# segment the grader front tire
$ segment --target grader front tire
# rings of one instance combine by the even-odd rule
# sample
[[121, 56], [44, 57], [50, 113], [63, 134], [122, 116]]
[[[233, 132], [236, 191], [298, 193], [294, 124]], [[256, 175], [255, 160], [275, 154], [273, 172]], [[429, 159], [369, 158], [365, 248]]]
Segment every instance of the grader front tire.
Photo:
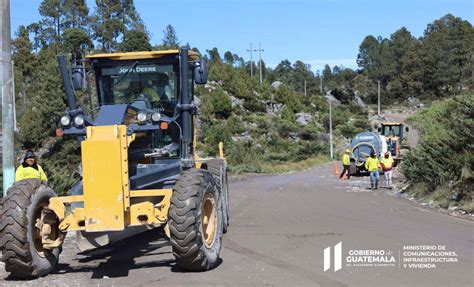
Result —
[[206, 271], [212, 269], [218, 265], [219, 253], [221, 248], [222, 226], [223, 222], [222, 217], [222, 209], [218, 207], [219, 197], [216, 184], [213, 177], [208, 170], [190, 169], [183, 172], [177, 180], [172, 197], [169, 213], [170, 240], [177, 265], [184, 269], [192, 271]]
[[3, 254], [2, 260], [5, 264], [6, 271], [10, 273], [13, 278], [24, 279], [36, 278], [47, 274], [51, 272], [57, 264], [60, 252], [58, 248], [51, 250], [46, 250], [42, 248], [41, 240], [38, 236], [39, 230], [35, 227], [36, 221], [41, 214], [41, 209], [49, 204], [49, 199], [56, 196], [53, 190], [36, 179], [27, 179], [16, 183], [8, 190], [8, 193], [3, 202], [3, 207], [0, 213], [0, 248]]

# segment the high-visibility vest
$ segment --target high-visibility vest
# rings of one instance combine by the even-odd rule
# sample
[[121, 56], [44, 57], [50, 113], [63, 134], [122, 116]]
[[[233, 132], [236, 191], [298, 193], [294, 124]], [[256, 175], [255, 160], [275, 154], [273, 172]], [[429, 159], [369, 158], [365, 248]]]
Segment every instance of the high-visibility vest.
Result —
[[391, 170], [392, 167], [394, 162], [393, 158], [389, 156], [388, 158], [383, 157], [381, 160], [381, 164], [384, 166], [384, 170]]
[[380, 163], [378, 159], [379, 158], [374, 158], [370, 157], [366, 159], [365, 165], [366, 169], [370, 172], [378, 170], [379, 165]]
[[344, 154], [342, 157], [342, 161], [343, 165], [350, 165], [350, 158], [348, 154]]
[[152, 102], [156, 102], [160, 101], [160, 98], [158, 94], [153, 88], [149, 87], [145, 87], [143, 90], [143, 94], [150, 96]]
[[48, 180], [46, 175], [42, 168], [39, 164], [36, 164], [37, 169], [36, 167], [22, 165], [17, 168], [15, 175], [15, 181], [21, 181], [19, 180], [34, 178], [39, 179], [42, 181], [46, 181]]

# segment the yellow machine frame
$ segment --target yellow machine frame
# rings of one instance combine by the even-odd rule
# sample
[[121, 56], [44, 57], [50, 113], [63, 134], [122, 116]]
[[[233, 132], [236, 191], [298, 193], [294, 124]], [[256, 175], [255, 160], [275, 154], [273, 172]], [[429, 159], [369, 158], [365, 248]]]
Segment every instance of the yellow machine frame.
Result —
[[[126, 226], [146, 225], [165, 225], [167, 222], [172, 193], [172, 189], [130, 190], [128, 179], [128, 148], [135, 139], [135, 135], [127, 136], [125, 125], [115, 125], [111, 126], [91, 126], [87, 127], [86, 139], [81, 142], [83, 173], [83, 186], [84, 194], [80, 195], [57, 197], [51, 198], [48, 208], [55, 213], [59, 221], [59, 230], [64, 234], [68, 231], [84, 231], [88, 232], [117, 231], [124, 230]], [[158, 204], [147, 201], [143, 201], [136, 203], [131, 203], [133, 198], [147, 197], [162, 198]], [[84, 202], [84, 208], [76, 208], [67, 216], [66, 205], [75, 202]], [[59, 237], [55, 242], [44, 242], [44, 245], [53, 248], [58, 246], [62, 243], [63, 237]], [[199, 169], [206, 160], [195, 155], [195, 167]], [[219, 157], [224, 160], [223, 143], [219, 143]], [[196, 137], [192, 142], [196, 148]]]
[[[128, 148], [135, 136], [126, 136], [126, 125], [115, 125], [113, 126], [103, 126], [87, 127], [87, 133], [86, 140], [81, 143], [83, 170], [83, 181], [84, 195], [56, 197], [50, 199], [49, 209], [53, 210], [60, 222], [59, 227], [61, 232], [84, 230], [88, 232], [109, 231], [121, 231], [127, 226], [150, 224], [166, 224], [172, 193], [172, 189], [134, 190], [129, 190], [128, 175]], [[142, 197], [162, 197], [158, 205], [148, 201], [132, 204], [131, 199]], [[84, 208], [76, 208], [66, 217], [66, 203], [84, 202]]]

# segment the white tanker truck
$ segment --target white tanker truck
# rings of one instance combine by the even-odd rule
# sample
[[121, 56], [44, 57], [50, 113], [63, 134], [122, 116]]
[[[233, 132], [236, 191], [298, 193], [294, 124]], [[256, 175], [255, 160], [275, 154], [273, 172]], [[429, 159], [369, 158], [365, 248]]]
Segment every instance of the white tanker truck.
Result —
[[365, 132], [361, 132], [355, 135], [351, 142], [351, 150], [350, 161], [351, 159], [350, 171], [349, 171], [351, 175], [358, 174], [363, 172], [367, 172], [365, 168], [365, 163], [367, 158], [370, 157], [371, 152], [376, 152], [377, 157], [381, 157], [387, 150], [387, 143], [384, 136], [371, 132], [367, 131]]

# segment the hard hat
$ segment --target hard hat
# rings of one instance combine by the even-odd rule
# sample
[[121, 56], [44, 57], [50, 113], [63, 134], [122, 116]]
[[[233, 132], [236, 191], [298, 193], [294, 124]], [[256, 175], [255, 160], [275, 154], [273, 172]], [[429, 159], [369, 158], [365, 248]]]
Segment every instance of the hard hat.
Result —
[[25, 154], [24, 159], [26, 160], [28, 158], [36, 158], [36, 157], [35, 153], [31, 150], [27, 150], [27, 152]]
[[351, 150], [347, 149], [346, 148], [345, 153], [350, 153], [350, 151]]

